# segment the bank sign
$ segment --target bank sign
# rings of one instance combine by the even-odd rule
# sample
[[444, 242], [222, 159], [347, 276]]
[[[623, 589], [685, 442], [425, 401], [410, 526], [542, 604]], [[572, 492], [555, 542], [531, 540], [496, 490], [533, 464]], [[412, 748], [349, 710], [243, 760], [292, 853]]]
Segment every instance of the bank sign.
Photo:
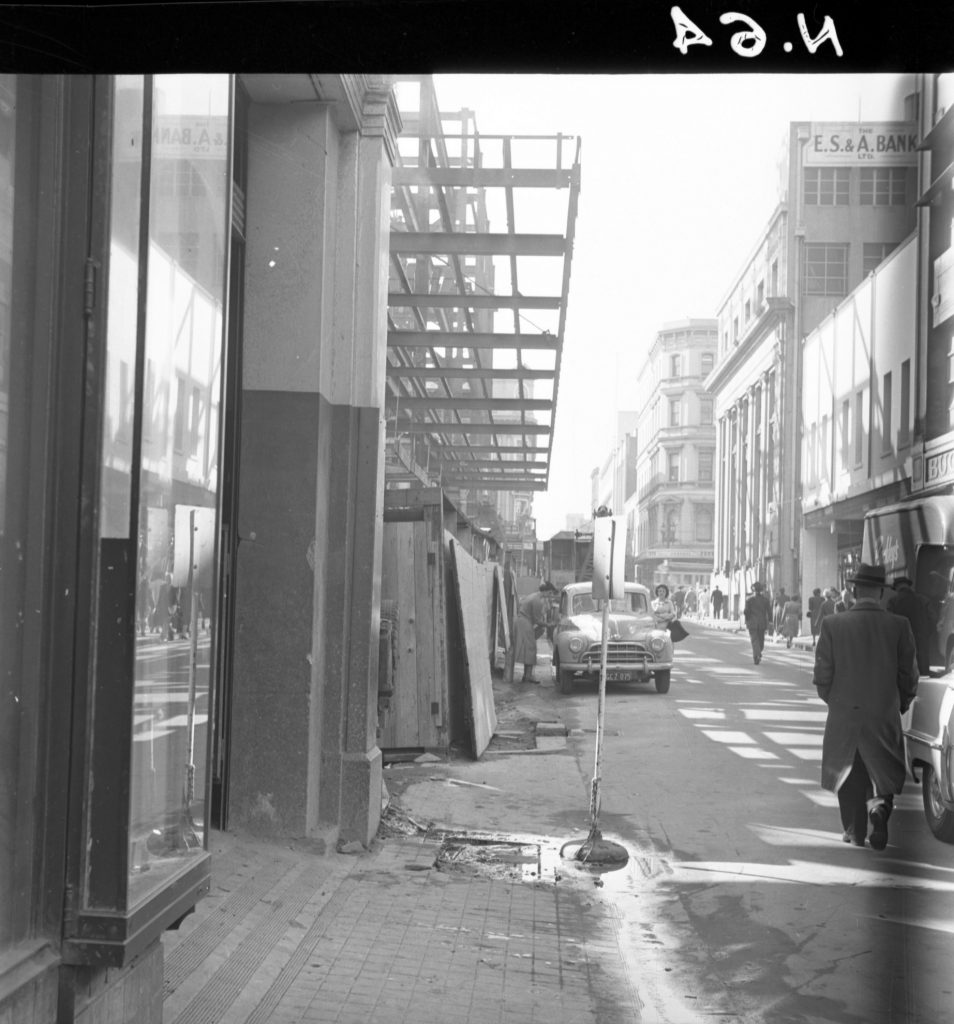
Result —
[[811, 124], [809, 138], [804, 154], [804, 166], [859, 164], [909, 166], [916, 164], [918, 140], [914, 122], [824, 122]]

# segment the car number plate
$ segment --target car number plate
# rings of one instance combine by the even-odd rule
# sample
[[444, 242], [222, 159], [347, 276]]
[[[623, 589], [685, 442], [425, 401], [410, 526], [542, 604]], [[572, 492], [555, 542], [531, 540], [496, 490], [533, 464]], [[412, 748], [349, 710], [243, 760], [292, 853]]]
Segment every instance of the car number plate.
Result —
[[622, 671], [607, 671], [606, 677], [607, 681], [632, 681], [634, 673]]

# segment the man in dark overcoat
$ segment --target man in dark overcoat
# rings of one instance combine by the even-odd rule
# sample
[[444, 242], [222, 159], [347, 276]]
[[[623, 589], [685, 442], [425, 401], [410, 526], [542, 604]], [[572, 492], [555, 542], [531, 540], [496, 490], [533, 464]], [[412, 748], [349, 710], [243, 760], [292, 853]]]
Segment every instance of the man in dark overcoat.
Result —
[[764, 593], [764, 585], [757, 580], [753, 585], [752, 592], [746, 599], [743, 611], [745, 626], [749, 633], [752, 647], [754, 664], [759, 664], [764, 650], [765, 635], [772, 618], [772, 606], [768, 598]]
[[932, 636], [936, 627], [927, 599], [913, 589], [913, 581], [907, 576], [898, 576], [893, 582], [894, 595], [887, 601], [887, 609], [908, 619], [915, 637], [918, 669], [922, 676], [930, 673], [930, 649]]
[[813, 682], [828, 710], [823, 742], [821, 787], [837, 794], [844, 832], [842, 840], [863, 846], [867, 837], [873, 849], [884, 850], [888, 839], [887, 825], [895, 795], [901, 792], [906, 773], [901, 717], [914, 699], [918, 679], [914, 636], [907, 620], [882, 608], [880, 601], [885, 585], [884, 567], [863, 564], [849, 581], [853, 585], [855, 603], [842, 615], [828, 615], [822, 620], [815, 656]]

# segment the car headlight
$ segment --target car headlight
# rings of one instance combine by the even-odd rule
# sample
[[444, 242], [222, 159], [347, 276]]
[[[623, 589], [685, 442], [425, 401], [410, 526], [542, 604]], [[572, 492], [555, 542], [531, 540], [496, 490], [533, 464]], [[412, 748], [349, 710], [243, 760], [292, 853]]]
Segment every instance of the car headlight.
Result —
[[666, 643], [665, 639], [662, 637], [653, 637], [650, 642], [650, 646], [653, 651], [657, 653], [665, 649]]
[[568, 648], [571, 653], [578, 654], [585, 648], [585, 642], [581, 636], [575, 636], [568, 640]]

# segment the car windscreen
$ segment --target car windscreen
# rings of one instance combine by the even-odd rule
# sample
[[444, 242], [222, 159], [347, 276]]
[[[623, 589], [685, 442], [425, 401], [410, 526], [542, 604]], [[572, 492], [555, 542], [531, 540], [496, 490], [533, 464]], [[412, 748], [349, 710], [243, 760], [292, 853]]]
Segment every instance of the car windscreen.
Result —
[[[638, 592], [629, 592], [623, 597], [613, 599], [610, 603], [610, 611], [620, 613], [648, 613], [648, 608], [646, 595]], [[591, 594], [586, 593], [575, 595], [573, 599], [573, 614], [591, 613], [602, 609], [601, 603], [594, 600]]]

